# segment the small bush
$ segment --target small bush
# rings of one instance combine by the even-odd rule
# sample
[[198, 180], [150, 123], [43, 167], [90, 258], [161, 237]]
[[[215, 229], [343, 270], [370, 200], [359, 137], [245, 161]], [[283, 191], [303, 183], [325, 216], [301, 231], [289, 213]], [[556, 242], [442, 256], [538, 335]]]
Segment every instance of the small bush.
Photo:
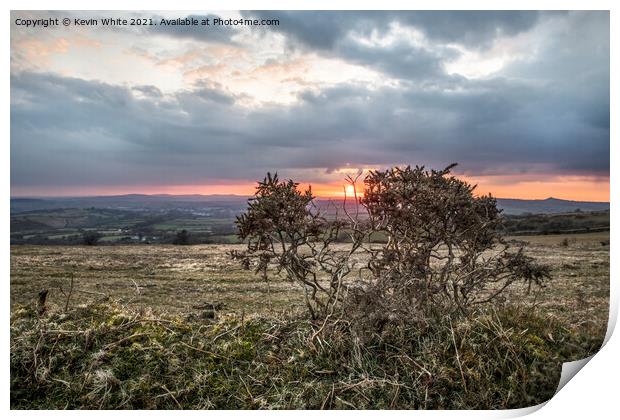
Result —
[[[300, 284], [312, 319], [344, 318], [360, 326], [360, 330], [381, 334], [386, 325], [418, 324], [422, 327], [430, 320], [442, 318], [446, 314], [465, 313], [475, 306], [501, 300], [503, 293], [514, 284], [523, 283], [529, 291], [532, 286], [542, 286], [549, 277], [549, 268], [536, 262], [525, 254], [522, 247], [515, 250], [502, 238], [499, 228], [502, 220], [494, 198], [490, 196], [474, 196], [474, 187], [450, 175], [452, 165], [441, 171], [428, 171], [421, 167], [394, 168], [383, 171], [371, 171], [364, 180], [364, 191], [361, 198], [354, 194], [355, 214], [350, 213], [345, 200], [340, 217], [325, 218], [315, 204], [311, 189], [300, 191], [292, 180], [282, 182], [270, 174], [259, 184], [246, 212], [237, 218], [240, 239], [248, 241], [248, 250], [231, 254], [248, 269], [252, 267], [266, 279], [271, 271], [282, 273], [291, 281]], [[345, 232], [349, 238], [347, 251], [337, 252], [333, 245]], [[378, 235], [388, 239], [378, 247], [372, 239]], [[356, 180], [348, 179], [355, 191]]]
[[178, 232], [177, 232], [175, 237], [173, 241], [173, 244], [178, 245], [189, 245], [190, 241], [190, 235], [188, 231], [184, 229]]
[[99, 232], [93, 231], [88, 231], [83, 233], [82, 238], [82, 242], [84, 245], [91, 246], [97, 245], [102, 236]]

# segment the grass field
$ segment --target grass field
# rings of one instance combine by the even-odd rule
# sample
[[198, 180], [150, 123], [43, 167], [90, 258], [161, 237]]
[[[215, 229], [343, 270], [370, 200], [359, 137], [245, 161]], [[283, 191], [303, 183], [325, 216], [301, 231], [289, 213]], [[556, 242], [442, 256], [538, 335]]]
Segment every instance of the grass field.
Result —
[[[561, 362], [587, 356], [598, 348], [606, 332], [609, 296], [609, 232], [572, 235], [554, 235], [508, 238], [525, 246], [529, 254], [552, 267], [551, 285], [524, 298], [521, 290], [508, 294], [508, 302], [447, 329], [445, 325], [431, 328], [426, 332], [410, 330], [412, 347], [407, 353], [393, 351], [383, 345], [362, 346], [345, 331], [323, 341], [314, 339], [311, 325], [295, 315], [303, 311], [303, 301], [295, 286], [281, 280], [268, 285], [250, 272], [241, 270], [226, 254], [240, 245], [38, 246], [12, 246], [11, 251], [12, 408], [471, 408], [505, 408], [532, 405], [548, 399], [556, 388]], [[49, 315], [40, 319], [31, 309], [40, 289], [49, 289]], [[205, 316], [206, 303], [223, 305], [214, 322]], [[67, 314], [63, 310], [69, 285], [73, 274], [74, 286]]]
[[[11, 304], [25, 304], [33, 300], [41, 289], [50, 289], [49, 302], [64, 306], [65, 298], [59, 288], [68, 289], [72, 273], [75, 283], [73, 304], [97, 301], [105, 295], [134, 307], [147, 306], [171, 312], [191, 312], [194, 306], [207, 302], [225, 304], [227, 312], [264, 313], [270, 310], [268, 302], [270, 296], [273, 310], [293, 309], [303, 305], [295, 286], [283, 281], [270, 283], [268, 292], [267, 284], [252, 273], [241, 269], [227, 254], [230, 250], [241, 249], [243, 245], [206, 245], [184, 246], [162, 245], [92, 246], [13, 246], [11, 250]], [[521, 242], [528, 242], [526, 248], [529, 254], [553, 267], [553, 281], [555, 287], [542, 290], [530, 298], [560, 314], [570, 315], [578, 322], [597, 323], [601, 329], [606, 321], [609, 289], [609, 232], [588, 233], [590, 234], [526, 236], [508, 238]]]
[[[49, 303], [64, 306], [65, 298], [59, 287], [68, 290], [72, 273], [75, 281], [73, 304], [97, 301], [105, 295], [124, 304], [138, 308], [146, 306], [169, 312], [190, 312], [202, 303], [224, 303], [227, 311], [238, 313], [255, 313], [269, 310], [267, 303], [267, 285], [251, 273], [244, 270], [228, 256], [227, 252], [234, 249], [240, 249], [240, 245], [207, 245], [186, 246], [162, 245], [93, 246], [16, 246], [11, 249], [11, 303], [25, 304], [32, 300], [42, 288], [50, 289]], [[273, 308], [280, 309], [303, 304], [293, 286], [285, 281], [270, 285]]]

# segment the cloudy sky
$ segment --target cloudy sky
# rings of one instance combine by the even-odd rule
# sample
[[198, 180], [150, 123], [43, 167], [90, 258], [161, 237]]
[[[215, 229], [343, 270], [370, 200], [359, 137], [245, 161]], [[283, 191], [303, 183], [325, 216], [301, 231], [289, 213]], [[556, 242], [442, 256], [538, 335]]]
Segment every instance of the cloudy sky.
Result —
[[[500, 197], [541, 198], [551, 197], [603, 201], [609, 200], [609, 16], [607, 12], [260, 12], [209, 13], [13, 12], [11, 34], [11, 195], [89, 195], [131, 193], [252, 193], [253, 182], [270, 170], [312, 185], [320, 196], [339, 194], [345, 174], [394, 165], [419, 164], [439, 168], [458, 161], [457, 175], [478, 184], [479, 191]], [[55, 17], [119, 17], [174, 18], [188, 15], [278, 19], [279, 26], [163, 27], [68, 27], [28, 28], [14, 24], [16, 20]]]

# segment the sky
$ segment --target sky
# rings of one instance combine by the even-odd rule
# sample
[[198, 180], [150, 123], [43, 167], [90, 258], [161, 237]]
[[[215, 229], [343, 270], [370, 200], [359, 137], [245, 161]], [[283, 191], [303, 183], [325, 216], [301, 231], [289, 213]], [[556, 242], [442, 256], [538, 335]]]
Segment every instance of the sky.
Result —
[[[11, 16], [11, 196], [109, 195], [130, 193], [207, 194], [251, 194], [255, 184], [268, 170], [311, 186], [317, 196], [341, 195], [345, 176], [398, 165], [422, 165], [439, 170], [456, 161], [455, 175], [477, 185], [477, 193], [509, 198], [557, 198], [609, 202], [610, 95], [609, 12], [537, 12], [533, 11], [315, 12], [258, 11], [226, 12], [13, 12]], [[25, 27], [17, 19], [59, 18], [150, 18], [154, 20], [188, 18], [278, 19], [278, 26], [93, 26]]]

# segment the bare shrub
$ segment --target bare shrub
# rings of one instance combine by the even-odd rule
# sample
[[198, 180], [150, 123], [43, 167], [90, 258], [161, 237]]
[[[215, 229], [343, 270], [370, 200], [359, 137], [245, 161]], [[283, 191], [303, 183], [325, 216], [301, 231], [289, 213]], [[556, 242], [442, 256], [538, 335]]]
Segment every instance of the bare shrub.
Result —
[[[232, 257], [240, 261], [247, 270], [251, 267], [267, 281], [269, 280], [269, 269], [273, 268], [277, 274], [284, 274], [289, 281], [299, 284], [302, 288], [307, 306], [312, 318], [316, 318], [327, 315], [343, 297], [343, 280], [350, 272], [352, 267], [349, 258], [361, 244], [361, 238], [352, 244], [347, 255], [338, 255], [332, 246], [337, 239], [341, 231], [347, 224], [339, 220], [328, 220], [322, 216], [320, 210], [314, 204], [311, 188], [301, 192], [293, 181], [280, 181], [277, 175], [267, 174], [266, 178], [258, 184], [255, 197], [249, 200], [247, 211], [236, 219], [240, 238], [249, 244], [245, 252], [232, 252]], [[321, 279], [321, 274], [327, 276], [327, 281]]]
[[[513, 250], [503, 239], [499, 228], [502, 222], [501, 213], [493, 196], [474, 196], [475, 187], [450, 175], [452, 165], [440, 171], [409, 167], [370, 172], [364, 179], [364, 192], [362, 198], [355, 196], [356, 212], [352, 216], [345, 205], [341, 208], [345, 216], [322, 217], [310, 189], [301, 192], [293, 181], [282, 182], [270, 174], [259, 184], [246, 212], [237, 219], [240, 237], [248, 243], [247, 251], [233, 253], [233, 257], [241, 261], [246, 268], [252, 267], [267, 280], [272, 269], [301, 285], [312, 318], [328, 318], [335, 313], [368, 331], [381, 332], [386, 324], [423, 323], [430, 319], [442, 319], [446, 313], [467, 313], [468, 308], [501, 299], [504, 291], [517, 282], [524, 284], [529, 292], [532, 285], [542, 286], [549, 277], [549, 268], [537, 263], [520, 248]], [[348, 239], [346, 251], [336, 251], [334, 245], [341, 232], [346, 232]], [[355, 178], [347, 180], [355, 187]], [[385, 241], [376, 241], [381, 236]]]
[[[384, 171], [373, 171], [366, 177], [364, 197], [360, 201], [367, 211], [370, 222], [369, 229], [373, 232], [382, 232], [388, 240], [379, 250], [371, 252], [368, 267], [372, 274], [370, 282], [359, 292], [365, 297], [356, 297], [357, 301], [369, 301], [368, 294], [375, 295], [372, 300], [379, 314], [388, 314], [397, 308], [412, 312], [456, 309], [463, 312], [470, 306], [489, 302], [500, 297], [503, 291], [516, 281], [524, 281], [529, 290], [532, 284], [541, 285], [549, 275], [549, 269], [525, 255], [522, 248], [512, 252], [500, 233], [501, 217], [494, 198], [490, 196], [473, 196], [474, 186], [449, 175], [452, 165], [441, 171], [428, 171], [421, 167], [394, 168]], [[366, 305], [363, 312], [368, 313], [374, 310]]]

